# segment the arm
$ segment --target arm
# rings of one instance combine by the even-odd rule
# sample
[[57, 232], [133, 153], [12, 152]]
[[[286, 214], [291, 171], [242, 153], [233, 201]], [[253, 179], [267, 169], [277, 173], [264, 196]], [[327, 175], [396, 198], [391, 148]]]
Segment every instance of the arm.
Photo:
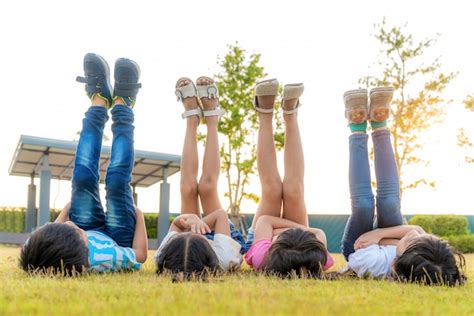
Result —
[[61, 211], [57, 218], [56, 217], [55, 223], [64, 223], [68, 221], [69, 221], [69, 212], [71, 204], [70, 202], [68, 203], [67, 203]]
[[228, 220], [227, 213], [223, 210], [222, 209], [213, 212], [203, 218], [202, 220], [210, 229], [214, 229], [215, 233], [218, 233], [230, 236], [230, 228]]
[[258, 219], [255, 228], [255, 237], [254, 242], [260, 240], [267, 239], [271, 240], [274, 236], [274, 232], [279, 234], [285, 230], [291, 228], [295, 228], [308, 229], [308, 227], [283, 218], [267, 215], [261, 215]]
[[132, 247], [135, 253], [137, 261], [143, 263], [146, 261], [148, 253], [148, 241], [146, 228], [145, 223], [144, 216], [140, 209], [136, 208], [136, 223], [135, 230]]
[[175, 231], [179, 233], [188, 231], [196, 233], [204, 234], [211, 231], [207, 224], [196, 215], [194, 214], [183, 214], [176, 217], [172, 223], [170, 227], [169, 231]]
[[409, 231], [416, 230], [420, 232], [420, 233], [424, 233], [424, 231], [421, 227], [414, 225], [400, 225], [398, 226], [392, 226], [394, 227], [376, 229], [363, 234], [358, 238], [354, 244], [354, 249], [358, 249], [367, 247], [373, 244], [378, 244], [383, 239], [400, 239], [406, 235]]

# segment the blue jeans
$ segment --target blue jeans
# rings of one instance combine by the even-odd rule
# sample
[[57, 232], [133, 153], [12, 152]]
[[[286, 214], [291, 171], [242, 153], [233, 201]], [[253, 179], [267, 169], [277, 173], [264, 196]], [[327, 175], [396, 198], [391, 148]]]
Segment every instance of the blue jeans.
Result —
[[[352, 134], [349, 138], [350, 161], [349, 166], [349, 181], [351, 200], [352, 212], [346, 225], [342, 241], [342, 252], [347, 261], [349, 255], [354, 252], [354, 243], [358, 237], [365, 233], [374, 229], [374, 197], [371, 186], [371, 179], [367, 144], [368, 140], [368, 134]], [[376, 209], [377, 211], [375, 227], [383, 228], [395, 226], [403, 224], [403, 218], [400, 209], [400, 186], [398, 174], [390, 137], [390, 132], [387, 130], [379, 130], [372, 133], [372, 137], [375, 156], [375, 169], [377, 186]]]
[[[241, 249], [239, 253], [244, 254], [250, 249], [251, 243], [249, 245], [245, 240], [245, 239], [239, 230], [238, 231], [230, 220], [229, 219], [230, 233], [230, 237], [236, 241], [241, 245]], [[212, 240], [214, 239], [215, 232], [213, 231], [210, 233], [206, 233], [205, 236], [207, 239]]]
[[119, 245], [125, 247], [132, 247], [136, 221], [133, 197], [130, 185], [132, 171], [134, 163], [134, 115], [131, 109], [122, 105], [115, 105], [111, 112], [113, 122], [112, 126], [113, 140], [109, 166], [108, 166], [105, 179], [106, 197], [106, 204], [107, 212], [105, 213], [99, 196], [99, 184], [100, 172], [99, 166], [104, 126], [109, 117], [105, 108], [96, 106], [89, 108], [83, 120], [83, 126], [77, 148], [72, 181], [72, 192], [70, 214], [70, 219], [83, 230], [94, 230], [102, 232], [109, 236]]

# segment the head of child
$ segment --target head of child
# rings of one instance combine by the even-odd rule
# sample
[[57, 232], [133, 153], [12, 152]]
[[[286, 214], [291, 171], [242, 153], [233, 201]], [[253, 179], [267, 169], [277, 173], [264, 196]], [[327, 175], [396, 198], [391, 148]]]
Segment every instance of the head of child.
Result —
[[393, 267], [395, 278], [407, 282], [416, 282], [431, 285], [446, 285], [450, 286], [461, 285], [465, 282], [466, 278], [463, 274], [462, 271], [465, 264], [465, 260], [461, 253], [452, 248], [448, 243], [431, 234], [421, 233], [417, 231], [412, 231], [403, 237], [397, 245], [397, 257], [394, 262]]
[[313, 233], [297, 228], [287, 230], [280, 234], [276, 240], [272, 244], [269, 250], [268, 256], [265, 263], [265, 272], [285, 278], [294, 276], [299, 277], [306, 277], [319, 278], [323, 272], [323, 267], [326, 263], [327, 259], [327, 255], [326, 248], [322, 242], [318, 240]]
[[31, 273], [48, 273], [59, 274], [69, 276], [79, 273], [84, 272], [89, 265], [88, 255], [87, 238], [84, 231], [80, 229], [70, 221], [66, 223], [56, 223], [46, 224], [34, 232], [23, 246], [20, 255], [20, 267], [25, 271]]
[[218, 270], [219, 265], [217, 256], [204, 236], [196, 233], [187, 232], [178, 234], [170, 239], [156, 260], [157, 270], [157, 274], [166, 273], [170, 273], [172, 277], [173, 282], [197, 280], [202, 280], [214, 273]]

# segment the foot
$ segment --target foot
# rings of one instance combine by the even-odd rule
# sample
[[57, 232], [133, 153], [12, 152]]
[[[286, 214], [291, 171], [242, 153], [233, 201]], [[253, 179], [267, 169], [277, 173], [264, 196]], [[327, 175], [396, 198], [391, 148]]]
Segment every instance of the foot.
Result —
[[[219, 102], [218, 97], [214, 98], [202, 97], [200, 99], [203, 110], [204, 111], [210, 111], [214, 110], [219, 107]], [[203, 86], [212, 85], [215, 81], [208, 77], [201, 77], [197, 79], [196, 84], [199, 88], [199, 86]], [[215, 115], [217, 116], [207, 116], [206, 119], [206, 123], [209, 122], [217, 121], [219, 116]]]
[[361, 124], [365, 122], [368, 118], [367, 93], [367, 89], [357, 89], [355, 90], [350, 90], [344, 93], [345, 115], [348, 120], [349, 124]]
[[273, 109], [276, 97], [275, 95], [269, 95], [265, 96], [257, 96], [258, 103], [258, 107], [262, 109]]
[[[192, 110], [198, 109], [199, 105], [198, 100], [196, 96], [192, 96], [194, 97], [182, 97], [181, 99], [185, 112]], [[177, 81], [175, 88], [179, 88], [184, 87], [190, 84], [192, 85], [192, 81], [190, 79], [186, 78], [182, 78]], [[193, 115], [187, 117], [189, 123], [190, 119], [194, 122], [196, 120], [193, 118], [197, 118], [196, 123], [200, 123], [200, 117], [197, 115]]]
[[141, 88], [141, 83], [138, 83], [140, 76], [140, 69], [137, 63], [129, 59], [123, 58], [118, 58], [115, 64], [114, 77], [115, 81], [114, 88], [114, 98], [117, 102], [116, 103], [123, 101], [122, 104], [132, 108], [134, 107], [139, 88]]
[[299, 99], [298, 98], [294, 98], [294, 99], [283, 100], [282, 103], [282, 109], [286, 111], [290, 111], [294, 110], [297, 106], [299, 102], [298, 103]]
[[392, 99], [394, 91], [393, 87], [378, 87], [380, 88], [375, 88], [370, 91], [370, 101], [369, 114], [369, 118], [371, 122], [382, 122], [388, 119], [390, 112], [390, 106]]
[[108, 64], [100, 55], [89, 53], [84, 56], [83, 69], [84, 67], [84, 77], [77, 76], [76, 81], [86, 84], [85, 89], [87, 94], [90, 99], [99, 98], [104, 101], [106, 107], [109, 108], [112, 104], [112, 88], [110, 82], [110, 70]]

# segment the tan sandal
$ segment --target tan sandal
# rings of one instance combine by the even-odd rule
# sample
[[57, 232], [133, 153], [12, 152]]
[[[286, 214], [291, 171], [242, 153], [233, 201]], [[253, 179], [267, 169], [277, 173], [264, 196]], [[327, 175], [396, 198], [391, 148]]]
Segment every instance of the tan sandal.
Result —
[[[295, 84], [289, 84], [285, 85], [283, 90], [282, 105], [282, 110], [284, 114], [293, 114], [297, 112], [300, 106], [302, 106], [299, 99], [301, 96], [304, 90], [304, 84], [302, 83], [299, 83]], [[297, 105], [292, 109], [285, 109], [283, 106], [283, 101], [287, 100], [291, 100], [292, 99], [298, 99]]]
[[274, 109], [273, 108], [265, 109], [261, 108], [258, 103], [258, 96], [276, 96], [278, 93], [279, 83], [277, 79], [269, 79], [257, 83], [255, 87], [255, 91], [254, 108], [255, 108], [257, 112], [270, 114], [268, 113], [273, 113]]
[[[218, 94], [218, 89], [215, 83], [212, 78], [206, 76], [202, 76], [198, 78], [197, 77], [196, 82], [200, 80], [201, 79], [207, 79], [208, 81], [212, 81], [212, 84], [208, 85], [197, 85], [197, 93], [200, 99], [205, 97], [209, 99], [218, 99], [219, 95]], [[218, 104], [216, 108], [212, 110], [204, 110], [202, 106], [200, 107], [203, 109], [202, 113], [204, 117], [215, 116], [221, 116], [226, 113], [225, 112], [221, 107], [220, 109], [219, 104]]]
[[354, 90], [350, 90], [344, 93], [343, 97], [345, 105], [345, 116], [348, 120], [349, 124], [350, 123], [360, 124], [368, 119], [368, 108], [367, 103], [368, 105], [367, 89], [356, 89]]
[[389, 118], [390, 112], [390, 106], [392, 99], [394, 91], [394, 87], [377, 87], [379, 88], [374, 88], [370, 90], [370, 97], [369, 116], [369, 120], [377, 122], [381, 122]]
[[[186, 98], [197, 97], [198, 95], [196, 87], [192, 80], [186, 77], [183, 77], [177, 80], [176, 85], [175, 95], [177, 96], [177, 100], [182, 102]], [[197, 108], [186, 111], [181, 114], [181, 118], [185, 119], [191, 116], [198, 116], [199, 122], [203, 115], [202, 109], [198, 102]], [[179, 87], [177, 85], [184, 80], [190, 81], [189, 83], [183, 86]]]

